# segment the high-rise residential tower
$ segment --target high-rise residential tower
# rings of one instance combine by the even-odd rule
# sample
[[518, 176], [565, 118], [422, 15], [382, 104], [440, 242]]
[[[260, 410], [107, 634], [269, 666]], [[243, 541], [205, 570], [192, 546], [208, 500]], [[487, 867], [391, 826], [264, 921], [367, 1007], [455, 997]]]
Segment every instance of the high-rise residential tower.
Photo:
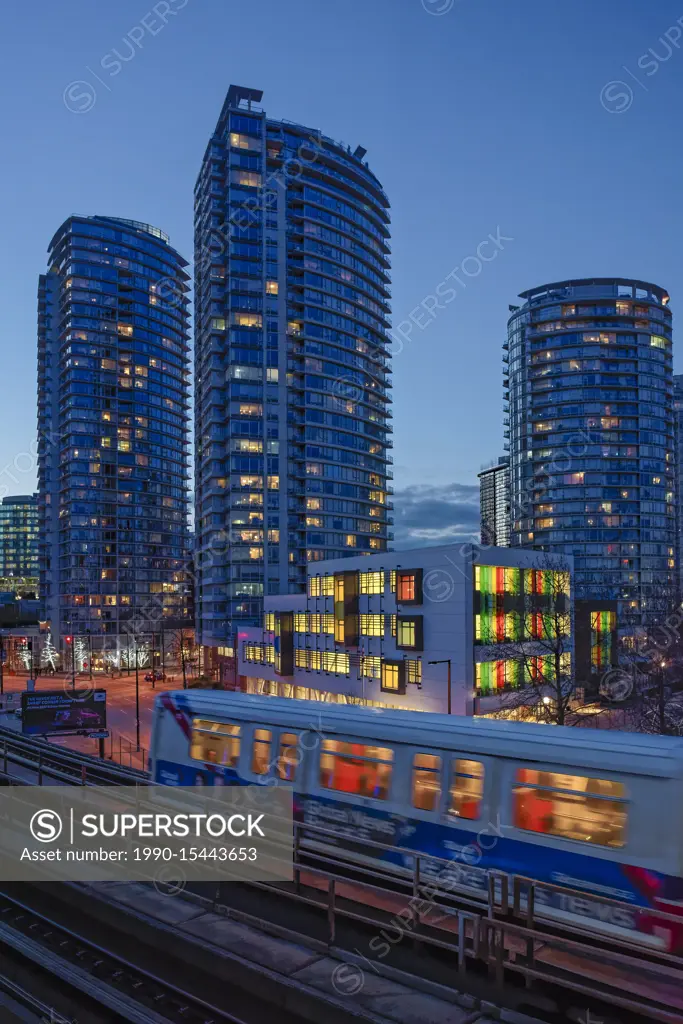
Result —
[[510, 540], [509, 463], [507, 457], [499, 457], [498, 463], [488, 467], [478, 474], [480, 482], [480, 528], [482, 545], [491, 546], [509, 546]]
[[5, 496], [0, 507], [0, 590], [16, 590], [18, 594], [37, 593], [38, 589], [39, 532], [37, 494]]
[[39, 283], [38, 383], [40, 558], [41, 594], [54, 639], [90, 635], [95, 661], [109, 651], [128, 648], [134, 637], [182, 624], [187, 624], [189, 380], [186, 261], [170, 246], [166, 234], [147, 224], [117, 218], [71, 216], [59, 229], [49, 245], [49, 269]]
[[683, 566], [682, 562], [683, 548], [683, 374], [673, 376], [676, 449], [677, 480], [676, 493], [677, 527], [677, 555], [678, 577], [678, 592], [679, 600], [683, 601]]
[[655, 285], [628, 278], [571, 279], [522, 292], [523, 305], [514, 308], [509, 322], [505, 373], [509, 388], [512, 543], [574, 555], [576, 598], [618, 601], [618, 627], [622, 636], [645, 631], [666, 614], [675, 598], [676, 472], [672, 370], [672, 321], [667, 291]]
[[385, 551], [389, 536], [390, 419], [387, 338], [389, 308], [389, 203], [360, 146], [354, 150], [304, 126], [269, 118], [259, 106], [261, 91], [231, 86], [204, 158], [195, 191], [195, 273], [197, 620], [202, 642], [209, 647], [229, 643], [240, 624], [259, 624], [264, 594], [304, 592], [307, 561]]

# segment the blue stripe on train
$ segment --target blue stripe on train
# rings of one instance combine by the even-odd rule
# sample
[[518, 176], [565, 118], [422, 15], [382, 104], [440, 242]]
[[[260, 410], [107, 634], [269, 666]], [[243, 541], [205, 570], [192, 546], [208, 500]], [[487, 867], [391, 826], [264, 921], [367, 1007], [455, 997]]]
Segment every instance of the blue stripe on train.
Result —
[[[496, 825], [490, 824], [475, 832], [438, 822], [430, 822], [322, 796], [297, 793], [294, 798], [294, 814], [298, 821], [337, 831], [339, 838], [324, 840], [350, 853], [377, 857], [380, 861], [413, 871], [413, 859], [396, 851], [378, 851], [366, 845], [371, 842], [413, 850], [425, 856], [450, 860], [451, 864], [445, 873], [442, 865], [427, 861], [422, 866], [423, 878], [440, 872], [440, 884], [487, 892], [489, 871], [495, 870], [581, 891], [588, 896], [597, 895], [644, 908], [653, 907], [652, 896], [667, 897], [680, 886], [680, 880], [577, 852], [555, 849], [504, 836]], [[250, 785], [233, 769], [207, 764], [203, 768], [166, 761], [157, 761], [154, 782], [169, 785]], [[629, 910], [593, 902], [590, 907], [567, 895], [546, 892], [539, 892], [537, 901], [589, 917], [597, 917], [619, 927], [633, 929], [637, 927], [637, 915]]]

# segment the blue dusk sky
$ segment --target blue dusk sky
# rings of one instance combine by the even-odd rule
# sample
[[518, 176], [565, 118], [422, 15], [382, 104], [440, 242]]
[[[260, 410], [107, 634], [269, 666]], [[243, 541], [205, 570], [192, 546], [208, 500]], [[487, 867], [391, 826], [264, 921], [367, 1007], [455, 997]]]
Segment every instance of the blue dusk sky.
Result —
[[169, 232], [173, 246], [192, 259], [193, 186], [205, 147], [231, 82], [262, 89], [266, 111], [367, 149], [370, 166], [383, 183], [392, 203], [396, 537], [400, 545], [458, 540], [478, 527], [478, 470], [503, 453], [501, 345], [505, 339], [508, 308], [522, 289], [578, 276], [635, 276], [669, 288], [674, 317], [683, 301], [681, 223], [683, 149], [679, 127], [683, 99], [683, 7], [673, 0], [574, 0], [570, 5], [536, 0], [255, 0], [240, 4], [227, 0], [118, 0], [114, 3], [77, 0], [13, 2], [0, 10], [2, 105], [2, 275], [4, 320], [0, 455], [0, 494], [29, 492], [35, 487], [36, 288], [53, 232], [70, 213], [115, 215], [150, 222]]

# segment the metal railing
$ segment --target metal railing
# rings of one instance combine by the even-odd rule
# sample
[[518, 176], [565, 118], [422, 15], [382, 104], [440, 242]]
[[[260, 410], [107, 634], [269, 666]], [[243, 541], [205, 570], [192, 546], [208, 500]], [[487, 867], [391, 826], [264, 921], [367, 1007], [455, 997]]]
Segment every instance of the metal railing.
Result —
[[[352, 843], [355, 838], [317, 826], [294, 823], [294, 883], [252, 882], [246, 884], [318, 909], [327, 919], [329, 945], [337, 942], [339, 920], [346, 919], [381, 931], [390, 927], [415, 944], [452, 952], [457, 975], [463, 974], [475, 961], [486, 963], [490, 979], [500, 986], [514, 974], [521, 975], [527, 988], [541, 982], [673, 1024], [683, 1019], [683, 996], [677, 1009], [669, 1004], [666, 989], [683, 992], [683, 958], [627, 936], [600, 931], [599, 922], [582, 928], [555, 916], [540, 902], [539, 893], [562, 893], [654, 919], [661, 928], [669, 921], [683, 931], [683, 917], [519, 876], [487, 871], [488, 885], [477, 892], [449, 880], [457, 875], [458, 862], [363, 839], [364, 859], [350, 857], [338, 846], [340, 839]], [[362, 862], [374, 851], [392, 854], [407, 867], [391, 869]], [[336, 849], [311, 849], [311, 841], [320, 845], [328, 839], [337, 844]], [[222, 888], [218, 884], [214, 904], [220, 904]], [[394, 915], [387, 921], [387, 906]]]
[[[45, 742], [22, 737], [8, 730], [0, 729], [0, 773], [11, 783], [44, 785], [52, 780], [87, 785], [120, 785], [149, 784], [149, 777], [146, 773]], [[35, 774], [35, 782], [11, 771], [12, 767], [26, 769]]]

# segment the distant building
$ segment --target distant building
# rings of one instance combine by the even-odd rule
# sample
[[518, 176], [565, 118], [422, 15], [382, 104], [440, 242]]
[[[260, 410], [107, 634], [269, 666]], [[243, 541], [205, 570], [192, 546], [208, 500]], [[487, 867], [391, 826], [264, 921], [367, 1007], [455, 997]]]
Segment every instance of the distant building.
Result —
[[166, 235], [151, 225], [119, 218], [73, 215], [62, 224], [49, 245], [49, 271], [40, 277], [38, 335], [38, 450], [41, 595], [54, 642], [64, 648], [66, 638], [90, 637], [94, 664], [117, 663], [119, 656], [138, 636], [150, 643], [149, 633], [190, 624], [187, 593], [189, 484], [189, 362], [186, 261], [170, 244]]
[[521, 293], [522, 305], [511, 309], [504, 360], [509, 403], [511, 544], [573, 555], [576, 599], [617, 602], [618, 633], [626, 637], [646, 632], [669, 615], [677, 594], [676, 464], [672, 369], [672, 318], [667, 291], [655, 284], [625, 278], [589, 278], [547, 284]]
[[677, 537], [677, 555], [679, 600], [683, 600], [683, 485], [683, 375], [673, 375], [673, 393], [676, 439], [676, 464], [677, 468], [676, 491]]
[[507, 457], [499, 457], [498, 463], [477, 474], [480, 481], [480, 501], [481, 541], [482, 545], [504, 547], [509, 546], [510, 538], [509, 463]]
[[39, 543], [38, 509], [37, 494], [4, 497], [0, 506], [0, 579], [15, 577], [34, 579], [37, 588]]
[[[451, 670], [451, 711], [455, 714], [487, 713], [499, 709], [504, 694], [528, 686], [530, 675], [544, 670], [543, 657], [530, 641], [521, 659], [511, 640], [525, 609], [533, 608], [530, 618], [538, 621], [555, 593], [567, 612], [571, 598], [571, 559], [536, 551], [505, 548], [472, 549], [471, 555], [460, 544], [325, 561], [308, 566], [307, 594], [266, 597], [263, 626], [240, 629], [236, 680], [231, 650], [227, 651], [223, 682], [249, 692], [341, 703], [446, 713], [449, 704], [447, 660]], [[564, 670], [571, 674], [571, 652], [562, 655]]]

